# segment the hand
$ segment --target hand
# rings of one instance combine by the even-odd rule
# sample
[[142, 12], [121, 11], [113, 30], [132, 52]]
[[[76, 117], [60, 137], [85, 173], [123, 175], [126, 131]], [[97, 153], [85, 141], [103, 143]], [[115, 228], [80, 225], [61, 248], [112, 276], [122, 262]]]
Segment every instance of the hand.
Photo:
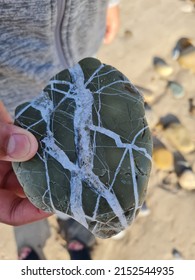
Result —
[[12, 120], [10, 116], [6, 110], [2, 102], [0, 100], [0, 222], [5, 223], [11, 225], [20, 225], [32, 222], [38, 220], [42, 219], [50, 215], [34, 207], [26, 197], [21, 186], [18, 181], [12, 168], [11, 161], [24, 161], [28, 160], [34, 156], [38, 148], [38, 144], [35, 137], [29, 132], [12, 124]]
[[106, 44], [110, 44], [114, 39], [115, 38], [117, 33], [118, 33], [120, 21], [119, 16], [119, 5], [115, 5], [115, 6], [108, 8], [107, 12], [106, 21], [106, 31], [104, 39], [104, 43]]

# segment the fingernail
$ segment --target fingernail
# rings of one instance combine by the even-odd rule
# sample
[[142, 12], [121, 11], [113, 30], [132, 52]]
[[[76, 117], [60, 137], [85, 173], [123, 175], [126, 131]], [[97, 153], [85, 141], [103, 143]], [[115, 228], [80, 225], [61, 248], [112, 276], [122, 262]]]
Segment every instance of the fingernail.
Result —
[[9, 139], [8, 141], [7, 148], [7, 154], [11, 157], [15, 159], [17, 159], [19, 160], [26, 157], [30, 151], [30, 142], [27, 136], [23, 134], [12, 134]]

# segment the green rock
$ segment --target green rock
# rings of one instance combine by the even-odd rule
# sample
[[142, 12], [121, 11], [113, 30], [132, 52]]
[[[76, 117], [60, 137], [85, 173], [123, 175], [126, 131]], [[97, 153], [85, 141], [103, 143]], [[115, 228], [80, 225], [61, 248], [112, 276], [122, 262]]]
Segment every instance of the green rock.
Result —
[[37, 154], [30, 160], [25, 162], [13, 163], [13, 167], [18, 179], [30, 201], [37, 207], [45, 211], [56, 213], [62, 215], [69, 215], [89, 229], [95, 235], [102, 238], [111, 237], [124, 229], [133, 221], [144, 201], [151, 168], [152, 138], [145, 118], [144, 103], [141, 95], [138, 91], [121, 72], [111, 66], [103, 64], [98, 60], [93, 58], [85, 58], [73, 67], [59, 73], [52, 78], [41, 94], [32, 101], [21, 105], [16, 109], [15, 118], [15, 124], [28, 130], [36, 136], [39, 146]]
[[174, 81], [169, 81], [167, 85], [167, 87], [170, 91], [174, 97], [178, 99], [184, 97], [185, 93], [183, 86], [178, 83]]

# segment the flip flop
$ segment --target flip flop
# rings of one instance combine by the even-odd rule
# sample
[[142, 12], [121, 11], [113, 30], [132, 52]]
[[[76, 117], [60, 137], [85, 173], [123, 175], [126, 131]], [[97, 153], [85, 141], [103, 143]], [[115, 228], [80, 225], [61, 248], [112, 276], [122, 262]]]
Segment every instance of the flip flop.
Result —
[[75, 240], [77, 239], [70, 241], [67, 246], [67, 249], [70, 255], [70, 259], [73, 260], [91, 260], [90, 252], [90, 248], [86, 246], [79, 240]]
[[71, 218], [67, 219], [68, 220], [63, 220], [59, 218], [57, 220], [59, 227], [59, 232], [63, 239], [65, 239], [68, 244], [73, 240], [77, 240], [83, 244], [87, 247], [91, 247], [95, 244], [96, 240], [93, 234], [89, 231], [82, 225], [75, 220]]
[[18, 260], [40, 260], [39, 256], [38, 255], [33, 248], [32, 248], [28, 246], [25, 246], [21, 248], [18, 255]]

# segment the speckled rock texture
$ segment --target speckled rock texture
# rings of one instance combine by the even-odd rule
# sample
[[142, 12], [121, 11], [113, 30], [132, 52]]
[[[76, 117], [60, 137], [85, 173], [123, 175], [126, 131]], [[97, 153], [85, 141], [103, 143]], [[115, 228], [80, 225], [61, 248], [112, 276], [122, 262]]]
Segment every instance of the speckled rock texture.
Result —
[[96, 236], [103, 238], [108, 238], [118, 233], [132, 223], [144, 201], [151, 168], [152, 140], [150, 131], [145, 118], [144, 103], [141, 95], [138, 91], [123, 74], [113, 67], [102, 63], [98, 60], [93, 58], [86, 58], [71, 68], [63, 71], [54, 76], [39, 96], [32, 101], [18, 106], [15, 115], [15, 124], [28, 130], [35, 135], [39, 144], [38, 153], [30, 160], [25, 162], [13, 163], [14, 170], [28, 198], [35, 206], [46, 211], [70, 216], [82, 224]]

